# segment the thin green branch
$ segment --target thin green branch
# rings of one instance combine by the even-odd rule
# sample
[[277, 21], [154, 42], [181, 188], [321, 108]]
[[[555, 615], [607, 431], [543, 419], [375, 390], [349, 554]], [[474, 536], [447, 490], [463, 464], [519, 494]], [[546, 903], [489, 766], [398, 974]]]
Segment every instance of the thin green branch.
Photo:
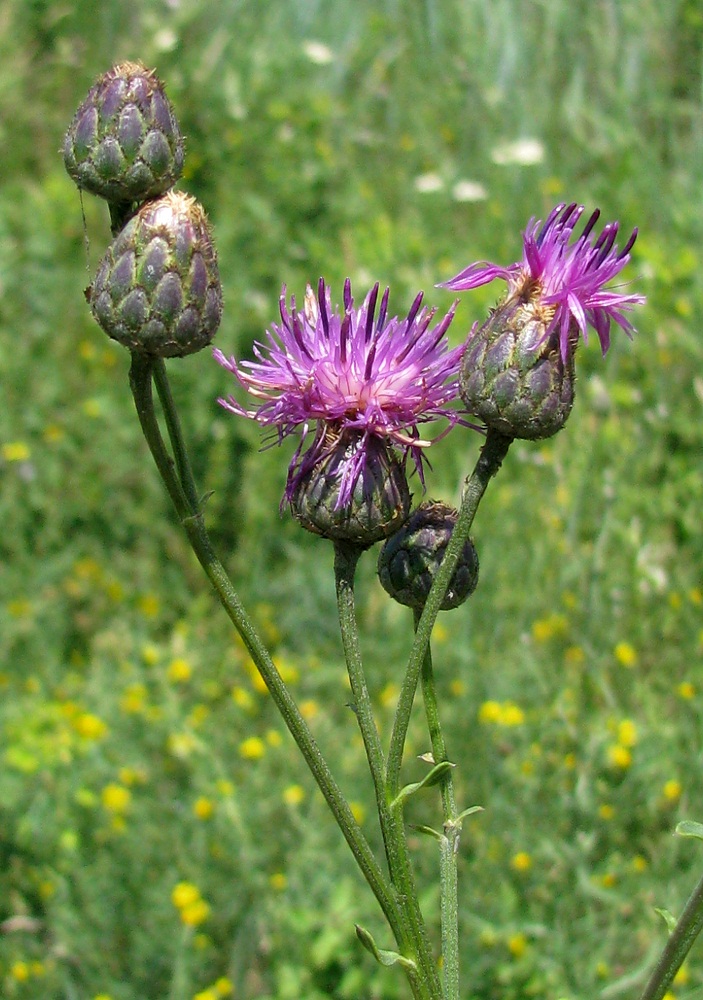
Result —
[[[439, 841], [440, 847], [440, 907], [443, 967], [444, 1000], [459, 1000], [458, 870], [457, 861], [461, 828], [461, 821], [457, 819], [457, 813], [451, 768], [440, 778], [440, 789], [443, 817], [443, 834]], [[434, 762], [438, 764], [448, 760], [446, 746], [441, 728], [432, 661], [431, 650], [428, 645], [423, 661], [421, 676], [421, 685]], [[416, 611], [415, 618], [416, 628], [420, 617]]]
[[406, 957], [414, 960], [421, 979], [429, 991], [428, 996], [439, 999], [443, 996], [424, 921], [420, 910], [416, 885], [408, 850], [401, 808], [392, 809], [385, 785], [385, 760], [365, 677], [359, 645], [354, 596], [354, 578], [356, 566], [362, 550], [356, 546], [337, 542], [335, 546], [335, 575], [340, 626], [348, 672], [354, 700], [354, 707], [362, 736], [376, 795], [379, 818], [391, 880], [404, 902], [401, 912], [407, 925], [404, 942], [398, 942], [404, 949]]
[[[151, 383], [153, 363], [149, 358], [134, 353], [130, 373], [130, 384], [141, 426], [161, 476], [181, 519], [191, 545], [230, 619], [241, 636], [248, 651], [261, 674], [273, 699], [325, 798], [344, 836], [361, 871], [376, 897], [396, 937], [402, 941], [403, 925], [395, 895], [351, 811], [313, 737], [249, 617], [246, 613], [224, 569], [215, 554], [200, 515], [191, 513], [190, 505], [163, 441], [154, 410]], [[168, 421], [169, 431], [180, 435], [179, 422], [171, 416]], [[169, 407], [171, 398], [169, 393], [161, 396]], [[422, 998], [426, 994], [416, 991], [416, 996]], [[185, 449], [181, 439], [179, 447]]]
[[701, 878], [692, 892], [680, 917], [676, 924], [639, 1000], [662, 1000], [689, 952], [695, 940], [703, 928], [703, 878]]
[[465, 483], [459, 515], [442, 563], [437, 573], [418, 624], [398, 702], [387, 760], [387, 787], [392, 800], [397, 794], [400, 781], [400, 772], [412, 707], [425, 654], [428, 647], [432, 630], [465, 541], [468, 537], [477, 509], [492, 476], [496, 474], [513, 440], [489, 429], [486, 439], [473, 472]]

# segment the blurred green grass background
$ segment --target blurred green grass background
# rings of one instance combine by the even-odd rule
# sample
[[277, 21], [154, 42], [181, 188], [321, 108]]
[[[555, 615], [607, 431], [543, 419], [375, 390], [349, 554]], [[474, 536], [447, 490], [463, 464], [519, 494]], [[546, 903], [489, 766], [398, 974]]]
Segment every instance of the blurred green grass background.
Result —
[[[218, 345], [241, 356], [275, 317], [281, 284], [298, 293], [321, 274], [337, 289], [349, 274], [359, 296], [376, 280], [392, 285], [392, 309], [401, 314], [419, 288], [443, 309], [452, 297], [431, 287], [475, 259], [515, 260], [526, 220], [575, 199], [641, 231], [628, 276], [648, 297], [633, 344], [618, 336], [605, 362], [594, 342], [580, 350], [577, 404], [565, 432], [545, 444], [515, 445], [474, 526], [483, 577], [469, 605], [440, 619], [434, 656], [460, 804], [486, 807], [464, 827], [460, 864], [464, 990], [470, 999], [633, 997], [666, 932], [655, 905], [678, 913], [702, 865], [698, 847], [670, 836], [678, 819], [703, 819], [702, 278], [703, 11], [699, 2], [520, 0], [222, 0], [145, 0], [141, 3], [4, 0], [0, 5], [0, 362], [4, 400], [0, 435], [0, 996], [38, 1000], [394, 998], [406, 995], [400, 975], [376, 968], [353, 937], [356, 920], [386, 943], [386, 932], [333, 824], [186, 547], [139, 435], [127, 387], [128, 356], [95, 327], [82, 294], [110, 237], [106, 207], [86, 196], [83, 207], [58, 155], [65, 127], [96, 76], [126, 57], [157, 67], [188, 139], [184, 187], [202, 201], [214, 224], [227, 303]], [[207, 351], [169, 366], [201, 488], [214, 491], [207, 508], [211, 532], [374, 844], [378, 841], [336, 633], [330, 549], [277, 513], [291, 447], [260, 452], [258, 430], [224, 413], [215, 399], [232, 388]], [[384, 597], [370, 555], [360, 568], [359, 603], [372, 692], [387, 734], [411, 630], [407, 614]], [[428, 494], [453, 501], [479, 450], [477, 436], [457, 430], [434, 449]], [[413, 844], [428, 917], [437, 924], [437, 856], [431, 841]], [[456, 343], [493, 302], [496, 289], [481, 289], [463, 297], [452, 332]], [[703, 963], [695, 952], [674, 987], [676, 997], [700, 995]], [[437, 823], [440, 805], [430, 790], [409, 810], [411, 822]], [[428, 742], [418, 716], [408, 745], [408, 779]]]

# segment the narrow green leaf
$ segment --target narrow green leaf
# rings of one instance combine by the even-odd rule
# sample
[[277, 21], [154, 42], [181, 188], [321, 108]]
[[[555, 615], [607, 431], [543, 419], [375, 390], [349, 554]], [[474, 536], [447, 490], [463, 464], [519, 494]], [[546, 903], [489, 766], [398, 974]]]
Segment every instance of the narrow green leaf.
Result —
[[415, 962], [403, 956], [396, 952], [379, 949], [370, 933], [359, 925], [355, 925], [356, 934], [361, 943], [374, 957], [381, 965], [388, 967], [398, 964], [405, 968], [416, 970], [416, 966]]
[[692, 837], [703, 840], [703, 824], [693, 821], [685, 820], [678, 823], [675, 829], [675, 833], [680, 836], [687, 837]]
[[445, 838], [443, 834], [428, 826], [424, 825], [411, 825], [410, 828], [424, 835], [430, 836], [439, 841], [441, 841]]
[[461, 812], [454, 820], [455, 824], [461, 822], [465, 818], [478, 812], [484, 811], [484, 807], [478, 805], [469, 807]]
[[676, 919], [668, 909], [655, 907], [655, 911], [666, 923], [669, 933], [672, 933], [675, 928], [677, 923]]
[[437, 784], [448, 771], [456, 766], [448, 761], [443, 761], [433, 767], [423, 779], [419, 782], [412, 783], [404, 786], [396, 797], [391, 803], [391, 809], [395, 808], [411, 795], [420, 790]]

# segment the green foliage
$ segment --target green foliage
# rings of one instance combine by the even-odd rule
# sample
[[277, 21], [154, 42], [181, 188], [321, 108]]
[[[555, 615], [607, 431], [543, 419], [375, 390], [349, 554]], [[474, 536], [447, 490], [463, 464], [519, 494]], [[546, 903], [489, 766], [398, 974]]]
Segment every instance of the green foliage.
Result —
[[[514, 0], [372, 0], [330, 5], [314, 0], [75, 2], [6, 0], [0, 42], [0, 371], [4, 396], [0, 460], [0, 994], [11, 999], [211, 1000], [229, 995], [257, 1000], [404, 997], [401, 973], [379, 966], [355, 938], [356, 922], [384, 946], [389, 935], [257, 679], [193, 562], [141, 440], [127, 387], [128, 356], [97, 329], [81, 294], [110, 237], [106, 206], [77, 196], [58, 155], [64, 130], [95, 77], [124, 57], [156, 65], [188, 139], [183, 187], [202, 201], [214, 225], [226, 295], [219, 347], [242, 356], [275, 318], [281, 284], [298, 294], [321, 274], [336, 288], [350, 274], [358, 293], [376, 279], [392, 285], [391, 308], [400, 313], [421, 286], [442, 309], [451, 300], [431, 287], [476, 258], [516, 259], [523, 225], [561, 198], [579, 200], [640, 229], [632, 275], [649, 298], [632, 345], [620, 338], [603, 364], [593, 343], [580, 349], [577, 405], [564, 432], [544, 445], [515, 445], [474, 525], [482, 578], [470, 603], [439, 621], [434, 648], [440, 707], [461, 810], [480, 803], [485, 811], [464, 820], [460, 862], [464, 990], [474, 1000], [611, 996], [650, 961], [664, 931], [654, 907], [678, 914], [701, 866], [695, 842], [670, 836], [679, 820], [702, 820], [703, 490], [701, 208], [701, 17], [695, 2], [519, 3]], [[379, 839], [336, 632], [330, 551], [277, 511], [292, 445], [261, 452], [257, 429], [224, 413], [215, 401], [234, 387], [206, 352], [172, 366], [174, 387], [213, 536], [375, 846]], [[385, 597], [368, 556], [361, 564], [358, 592], [372, 692], [385, 739], [410, 638], [410, 617]], [[434, 449], [428, 495], [454, 502], [480, 442], [459, 428]], [[433, 838], [418, 836], [413, 844], [427, 915], [437, 923], [437, 850]], [[406, 821], [420, 829], [440, 826], [438, 795], [429, 788], [405, 802]], [[423, 782], [428, 741], [419, 715], [411, 728], [405, 782]], [[457, 341], [493, 302], [491, 288], [463, 296], [453, 334]], [[687, 969], [691, 985], [703, 982], [703, 965], [694, 952]]]

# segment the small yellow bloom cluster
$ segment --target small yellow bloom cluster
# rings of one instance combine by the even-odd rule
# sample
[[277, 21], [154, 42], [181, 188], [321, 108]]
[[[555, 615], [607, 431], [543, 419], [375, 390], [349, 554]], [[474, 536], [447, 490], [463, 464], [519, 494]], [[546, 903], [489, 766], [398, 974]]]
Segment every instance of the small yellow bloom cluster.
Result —
[[240, 743], [239, 748], [239, 752], [242, 757], [247, 760], [257, 760], [263, 757], [266, 751], [265, 743], [260, 737], [249, 737]]
[[518, 958], [522, 957], [525, 953], [528, 946], [528, 942], [526, 937], [522, 932], [518, 932], [509, 937], [507, 943], [508, 949], [513, 957]]
[[569, 623], [565, 615], [557, 613], [553, 613], [542, 619], [536, 620], [532, 626], [532, 636], [535, 641], [543, 643], [555, 638], [565, 636], [568, 632]]
[[192, 675], [192, 668], [189, 662], [185, 659], [180, 657], [172, 659], [167, 668], [167, 674], [168, 680], [175, 684], [183, 684], [188, 682]]
[[199, 889], [192, 883], [184, 881], [177, 883], [172, 892], [171, 897], [173, 905], [179, 910], [180, 918], [183, 924], [189, 927], [197, 927], [208, 919], [210, 912], [210, 906], [201, 896]]
[[632, 765], [632, 748], [638, 743], [638, 735], [635, 723], [629, 719], [623, 719], [617, 725], [617, 742], [608, 746], [607, 751], [607, 759], [610, 766], [624, 771]]
[[283, 799], [286, 804], [293, 807], [300, 805], [304, 801], [305, 795], [304, 789], [300, 785], [294, 784], [285, 788], [283, 792]]
[[513, 855], [510, 862], [511, 866], [516, 872], [523, 873], [529, 871], [532, 867], [533, 863], [531, 855], [523, 850]]
[[499, 702], [499, 701], [490, 700], [484, 702], [479, 709], [478, 717], [480, 722], [506, 727], [515, 727], [523, 724], [525, 720], [525, 714], [522, 708], [512, 701]]
[[630, 643], [624, 641], [618, 643], [614, 649], [614, 655], [618, 663], [625, 668], [632, 668], [637, 664], [638, 658], [636, 651]]
[[30, 456], [30, 448], [23, 442], [10, 442], [3, 444], [1, 450], [2, 458], [7, 462], [24, 462], [29, 460]]
[[669, 802], [676, 802], [681, 796], [683, 789], [681, 782], [675, 779], [671, 779], [664, 783], [662, 791], [665, 800]]
[[131, 804], [132, 794], [128, 788], [118, 783], [110, 783], [102, 789], [101, 796], [101, 800], [104, 808], [109, 812], [115, 815], [124, 815], [129, 809]]
[[193, 814], [199, 819], [205, 821], [210, 819], [214, 812], [215, 806], [212, 800], [204, 796], [200, 796], [195, 801], [193, 805]]
[[226, 977], [221, 977], [211, 986], [193, 995], [193, 1000], [220, 1000], [225, 997], [234, 995], [234, 985], [230, 979]]
[[31, 978], [39, 978], [46, 975], [46, 966], [39, 960], [30, 961], [20, 960], [16, 960], [10, 966], [9, 971], [10, 977], [18, 983], [22, 983], [27, 981]]
[[72, 721], [73, 727], [78, 734], [86, 740], [92, 740], [97, 741], [102, 739], [106, 736], [108, 731], [107, 726], [103, 720], [94, 714], [87, 712], [83, 712], [74, 717]]

